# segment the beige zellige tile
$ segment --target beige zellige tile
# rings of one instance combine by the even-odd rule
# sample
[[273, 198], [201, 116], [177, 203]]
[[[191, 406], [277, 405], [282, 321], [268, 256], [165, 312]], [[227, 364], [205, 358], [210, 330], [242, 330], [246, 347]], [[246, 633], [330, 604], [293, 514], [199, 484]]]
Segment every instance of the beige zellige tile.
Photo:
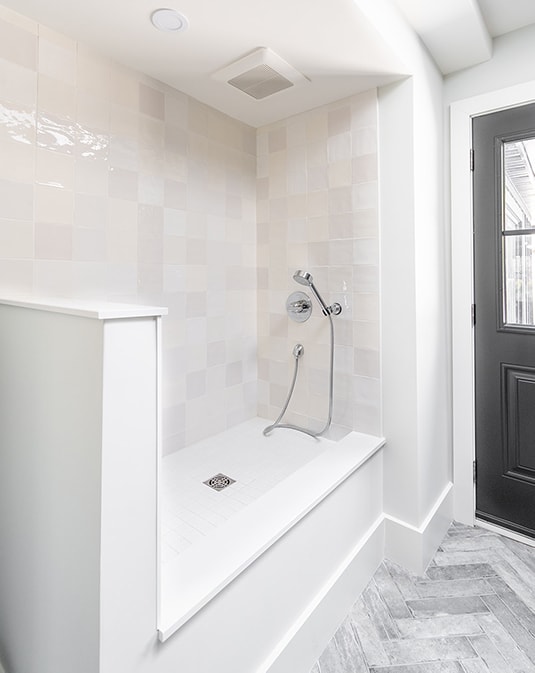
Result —
[[36, 164], [35, 179], [38, 184], [70, 190], [74, 189], [74, 172], [75, 162], [73, 156], [49, 151], [45, 149], [38, 148], [36, 151]]
[[378, 350], [374, 349], [368, 349], [356, 348], [354, 354], [354, 373], [360, 376], [376, 378], [379, 378], [380, 374], [380, 355]]
[[306, 131], [306, 139], [307, 143], [314, 143], [318, 142], [325, 143], [328, 136], [328, 119], [327, 112], [323, 109], [321, 109], [302, 116]]
[[0, 289], [7, 292], [12, 292], [14, 288], [23, 293], [31, 293], [33, 286], [33, 272], [34, 262], [30, 259], [25, 260], [19, 259], [3, 259], [0, 254]]
[[347, 186], [352, 183], [352, 166], [350, 160], [346, 159], [347, 160], [341, 160], [330, 163], [328, 167], [328, 184], [329, 188], [334, 188]]
[[19, 142], [13, 139], [0, 136], [0, 179], [13, 180], [13, 181], [29, 183], [33, 182], [35, 171], [35, 149], [33, 144]]
[[49, 294], [55, 296], [72, 296], [72, 284], [73, 262], [68, 260], [36, 260], [34, 264], [34, 287], [44, 294]]
[[76, 43], [72, 39], [50, 30], [43, 26], [39, 26], [39, 46], [38, 69], [41, 73], [70, 85], [76, 85]]
[[18, 221], [14, 220], [0, 219], [0, 256], [4, 259], [28, 259], [33, 257], [34, 239], [34, 231], [33, 222]]
[[379, 294], [376, 292], [369, 292], [365, 293], [354, 293], [353, 298], [353, 302], [355, 317], [356, 319], [364, 321], [378, 321], [380, 317], [380, 307]]
[[380, 331], [378, 322], [354, 321], [354, 343], [356, 348], [364, 349], [379, 350], [380, 344]]
[[188, 122], [188, 97], [181, 92], [174, 90], [165, 92], [165, 118], [167, 123], [183, 128], [183, 129], [187, 128]]
[[39, 28], [37, 22], [4, 6], [0, 5], [0, 20], [7, 23], [20, 28], [30, 33], [37, 35]]
[[24, 106], [31, 109], [35, 107], [37, 100], [37, 73], [16, 63], [0, 58], [0, 88], [3, 104], [11, 108], [14, 106]]
[[330, 136], [338, 135], [350, 131], [351, 125], [351, 108], [349, 104], [329, 110], [328, 115], [328, 131]]
[[74, 216], [74, 195], [72, 191], [50, 186], [37, 184], [35, 190], [35, 213], [36, 221], [49, 222], [53, 222], [63, 224], [72, 224]]
[[97, 195], [81, 193], [76, 193], [74, 197], [74, 223], [76, 227], [94, 229], [104, 229], [108, 221], [108, 208], [110, 200], [102, 195]]
[[110, 79], [110, 95], [112, 103], [128, 108], [137, 112], [139, 108], [139, 80], [137, 74], [128, 68], [115, 64], [111, 64], [109, 73]]
[[87, 131], [88, 133], [97, 131], [102, 132], [108, 132], [110, 127], [111, 111], [111, 106], [109, 100], [101, 96], [97, 96], [92, 92], [87, 92], [83, 90], [77, 89], [76, 96], [76, 118], [79, 123], [85, 127], [88, 127]]
[[40, 23], [38, 27], [40, 45], [42, 43], [51, 44], [57, 46], [66, 51], [76, 54], [77, 50], [77, 43], [75, 39], [48, 27]]
[[15, 143], [27, 146], [33, 150], [36, 138], [36, 124], [35, 105], [29, 106], [3, 101], [1, 102], [0, 123], [0, 143]]
[[141, 113], [146, 114], [161, 120], [165, 120], [165, 100], [164, 95], [162, 92], [155, 89], [140, 82], [139, 87], [139, 109]]
[[0, 180], [0, 214], [4, 219], [15, 220], [31, 221], [33, 217], [34, 195], [34, 188], [33, 184], [27, 183], [21, 183], [9, 180]]
[[35, 257], [38, 259], [61, 260], [67, 260], [72, 259], [72, 254], [73, 248], [72, 244], [73, 234], [73, 228], [69, 225], [50, 223], [37, 222], [35, 225]]
[[102, 262], [106, 260], [106, 237], [104, 229], [92, 229], [75, 227], [73, 233], [73, 260], [92, 262]]
[[340, 161], [349, 160], [351, 157], [351, 134], [347, 132], [345, 133], [341, 133], [330, 137], [328, 141], [328, 159], [329, 163], [334, 163]]
[[77, 156], [75, 163], [75, 188], [78, 193], [94, 194], [99, 195], [108, 195], [108, 183], [109, 167], [107, 162], [101, 159], [97, 159], [93, 156]]
[[77, 56], [77, 82], [79, 89], [92, 95], [103, 99], [109, 101], [110, 97], [111, 81], [111, 66], [110, 61], [100, 54], [96, 52], [82, 43], [78, 43]]
[[39, 112], [37, 123], [37, 146], [48, 149], [52, 151], [68, 154], [74, 154], [76, 150], [79, 137], [78, 130], [75, 125], [71, 122], [48, 112]]
[[355, 265], [378, 265], [379, 261], [379, 242], [377, 237], [371, 238], [362, 238], [356, 239], [353, 243], [353, 257]]
[[119, 105], [114, 103], [111, 105], [110, 116], [110, 129], [111, 133], [119, 135], [126, 136], [130, 138], [137, 139], [139, 132], [139, 115], [137, 108], [129, 107], [125, 105]]
[[34, 71], [37, 69], [37, 55], [38, 39], [36, 33], [20, 26], [4, 20], [0, 19], [0, 58], [7, 60]]
[[50, 112], [59, 116], [70, 119], [74, 119], [76, 114], [76, 95], [74, 86], [61, 80], [57, 79], [41, 74], [39, 78], [38, 99], [38, 107], [40, 111]]
[[368, 182], [353, 185], [352, 192], [353, 200], [353, 208], [356, 210], [361, 210], [365, 209], [376, 208], [378, 204], [378, 185], [377, 181], [372, 181]]
[[137, 201], [138, 193], [138, 176], [137, 172], [116, 168], [111, 168], [108, 175], [109, 181], [109, 196], [115, 198]]

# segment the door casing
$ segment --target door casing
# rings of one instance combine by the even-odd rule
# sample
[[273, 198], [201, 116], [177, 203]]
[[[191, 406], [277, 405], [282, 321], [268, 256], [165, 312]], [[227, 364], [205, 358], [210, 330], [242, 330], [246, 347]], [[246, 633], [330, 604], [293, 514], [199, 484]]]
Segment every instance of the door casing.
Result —
[[450, 107], [451, 206], [452, 324], [452, 382], [454, 517], [457, 521], [471, 525], [475, 524], [475, 491], [473, 477], [473, 464], [475, 452], [474, 393], [475, 389], [473, 328], [472, 323], [473, 285], [473, 256], [472, 175], [470, 168], [471, 128], [474, 117], [509, 107], [535, 102], [535, 81], [455, 102]]

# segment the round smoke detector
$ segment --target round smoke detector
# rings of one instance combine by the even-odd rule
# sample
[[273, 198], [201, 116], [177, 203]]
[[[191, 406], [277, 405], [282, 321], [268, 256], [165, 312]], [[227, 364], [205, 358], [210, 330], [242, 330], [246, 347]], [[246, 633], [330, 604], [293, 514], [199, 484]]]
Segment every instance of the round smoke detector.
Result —
[[151, 15], [151, 23], [159, 30], [167, 32], [178, 32], [186, 30], [189, 26], [188, 20], [185, 16], [173, 9], [161, 8], [154, 11]]

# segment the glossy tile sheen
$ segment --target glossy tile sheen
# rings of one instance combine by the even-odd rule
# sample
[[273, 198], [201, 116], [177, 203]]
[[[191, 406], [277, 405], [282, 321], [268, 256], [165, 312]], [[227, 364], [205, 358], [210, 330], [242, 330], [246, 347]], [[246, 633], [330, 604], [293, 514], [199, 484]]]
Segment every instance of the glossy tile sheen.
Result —
[[310, 673], [535, 673], [535, 548], [508, 539], [482, 529], [453, 523], [424, 576], [416, 576], [388, 561], [382, 563]]

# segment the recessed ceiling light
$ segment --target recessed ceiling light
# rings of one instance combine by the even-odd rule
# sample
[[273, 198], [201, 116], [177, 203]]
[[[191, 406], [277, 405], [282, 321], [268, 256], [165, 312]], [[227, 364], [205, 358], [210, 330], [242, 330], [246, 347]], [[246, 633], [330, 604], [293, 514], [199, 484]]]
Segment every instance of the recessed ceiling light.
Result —
[[186, 17], [173, 9], [161, 8], [154, 11], [151, 15], [151, 21], [154, 26], [161, 31], [174, 32], [184, 31], [189, 27], [189, 23]]

